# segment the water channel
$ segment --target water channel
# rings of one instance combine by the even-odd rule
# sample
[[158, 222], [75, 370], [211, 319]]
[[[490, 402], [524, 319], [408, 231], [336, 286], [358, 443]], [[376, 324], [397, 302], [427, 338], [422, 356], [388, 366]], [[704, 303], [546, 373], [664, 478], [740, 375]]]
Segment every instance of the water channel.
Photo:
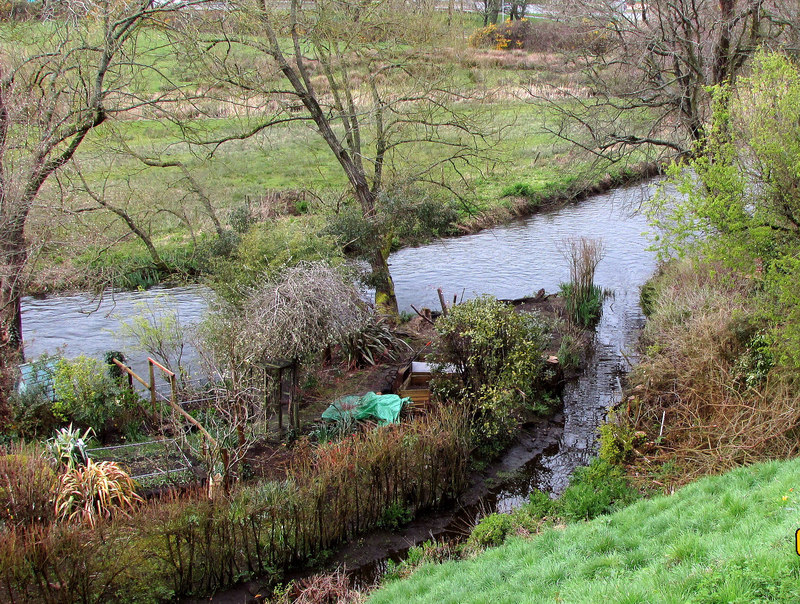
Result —
[[[644, 318], [639, 305], [639, 288], [654, 272], [657, 262], [648, 247], [646, 219], [636, 211], [652, 192], [653, 182], [596, 195], [579, 203], [465, 237], [438, 241], [421, 247], [403, 249], [389, 258], [401, 309], [439, 306], [436, 289], [441, 286], [450, 300], [455, 295], [466, 298], [485, 293], [508, 300], [534, 294], [541, 288], [554, 293], [570, 277], [567, 262], [560, 249], [564, 238], [584, 236], [602, 240], [605, 251], [594, 281], [612, 294], [606, 299], [586, 371], [565, 389], [563, 411], [536, 427], [535, 433], [521, 440], [506, 456], [502, 466], [504, 479], [464, 497], [460, 510], [427, 517], [413, 523], [406, 532], [381, 542], [385, 552], [376, 561], [374, 553], [347, 560], [351, 569], [355, 565], [365, 581], [380, 573], [388, 558], [399, 558], [408, 546], [427, 537], [453, 534], [478, 511], [509, 511], [524, 501], [533, 487], [555, 494], [566, 488], [571, 471], [594, 456], [597, 427], [621, 391], [621, 380], [635, 359], [635, 343]], [[85, 295], [23, 300], [26, 353], [30, 356], [62, 348], [68, 356], [80, 353], [100, 356], [108, 349], [120, 349], [136, 359], [131, 343], [119, 340], [120, 319], [137, 311], [138, 305], [159, 296], [179, 311], [182, 322], [187, 325], [198, 322], [208, 306], [208, 290], [199, 286], [106, 295], [101, 302]]]

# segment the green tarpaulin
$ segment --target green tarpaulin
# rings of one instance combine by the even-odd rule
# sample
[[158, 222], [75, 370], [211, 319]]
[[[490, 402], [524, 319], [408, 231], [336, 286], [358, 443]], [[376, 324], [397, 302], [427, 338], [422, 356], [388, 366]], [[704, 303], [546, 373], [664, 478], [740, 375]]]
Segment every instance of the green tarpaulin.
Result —
[[378, 395], [372, 391], [363, 396], [346, 396], [339, 399], [329, 406], [322, 414], [322, 418], [331, 421], [337, 421], [346, 415], [359, 420], [371, 418], [377, 419], [379, 425], [398, 422], [401, 409], [410, 399], [402, 398], [394, 394]]

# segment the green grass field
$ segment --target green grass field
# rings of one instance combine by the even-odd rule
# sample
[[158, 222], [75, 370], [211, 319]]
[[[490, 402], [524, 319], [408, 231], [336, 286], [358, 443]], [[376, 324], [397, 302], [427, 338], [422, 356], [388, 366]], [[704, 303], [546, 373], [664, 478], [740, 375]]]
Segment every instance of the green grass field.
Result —
[[784, 462], [771, 462], [738, 469], [724, 475], [705, 478], [670, 495], [644, 500], [611, 515], [599, 517], [592, 521], [551, 528], [532, 538], [515, 537], [471, 560], [423, 566], [408, 579], [396, 581], [373, 594], [370, 603], [417, 602], [455, 603], [474, 602], [511, 603], [528, 602], [612, 603], [696, 602], [742, 603], [751, 602], [800, 602], [800, 558], [795, 550], [795, 531], [800, 528], [800, 459]]
[[[27, 224], [29, 238], [38, 244], [31, 292], [82, 288], [98, 284], [110, 274], [139, 273], [153, 267], [145, 248], [119, 217], [95, 204], [72, 169], [77, 166], [91, 190], [127, 213], [150, 236], [159, 251], [179, 273], [197, 275], [188, 261], [204, 237], [213, 233], [213, 225], [199, 198], [208, 197], [221, 223], [226, 226], [230, 213], [248, 201], [287, 191], [306, 191], [314, 201], [307, 208], [312, 214], [331, 215], [347, 199], [348, 184], [339, 163], [310, 122], [296, 122], [269, 128], [246, 140], [224, 143], [209, 157], [209, 147], [187, 144], [178, 125], [147, 110], [109, 121], [90, 133], [76, 156], [74, 165], [44, 187]], [[596, 157], [544, 130], [544, 122], [557, 129], [552, 109], [525, 96], [526, 85], [552, 85], [577, 86], [581, 76], [555, 54], [470, 48], [468, 37], [480, 25], [478, 15], [455, 15], [453, 25], [435, 24], [446, 36], [429, 49], [434, 72], [448, 74], [449, 85], [464, 98], [488, 96], [486, 100], [462, 100], [459, 110], [490, 135], [491, 147], [466, 163], [452, 165], [445, 160], [449, 147], [418, 142], [403, 146], [387, 160], [384, 175], [385, 190], [401, 189], [407, 195], [422, 166], [441, 165], [425, 177], [457, 190], [459, 218], [466, 222], [511, 206], [501, 192], [511, 185], [522, 184], [534, 194], [552, 194], [599, 180], [605, 172], [619, 172], [626, 166], [597, 163]], [[129, 83], [139, 94], [155, 96], [175, 86], [190, 89], [203, 86], [197, 66], [181, 59], [163, 32], [144, 29], [137, 40], [137, 62], [143, 66]], [[201, 98], [191, 107], [179, 103], [172, 108], [196, 139], [207, 140], [249, 128], [260, 116], [251, 114], [247, 121], [238, 121], [224, 91], [216, 90], [222, 99]], [[21, 44], [48, 24], [0, 25], [0, 46]], [[429, 183], [418, 186], [412, 194], [452, 203], [455, 193]], [[191, 175], [191, 184], [182, 169], [149, 167], [122, 149], [143, 157], [181, 161]], [[354, 81], [360, 82], [371, 67], [369, 62], [353, 64]], [[370, 123], [364, 123], [363, 137], [368, 156], [374, 154]], [[390, 81], [390, 89], [401, 95], [405, 82], [400, 78]], [[402, 56], [404, 49], [400, 45], [390, 50]], [[415, 140], [413, 129], [403, 135]]]

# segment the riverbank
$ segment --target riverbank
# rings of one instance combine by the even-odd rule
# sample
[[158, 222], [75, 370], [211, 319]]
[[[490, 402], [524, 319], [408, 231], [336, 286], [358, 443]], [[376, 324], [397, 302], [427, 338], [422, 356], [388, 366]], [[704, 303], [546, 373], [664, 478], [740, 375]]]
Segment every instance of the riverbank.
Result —
[[[119, 244], [116, 248], [101, 255], [82, 253], [73, 259], [61, 254], [54, 256], [45, 255], [33, 263], [33, 271], [28, 279], [25, 295], [36, 298], [94, 292], [112, 286], [121, 290], [147, 288], [157, 285], [168, 288], [205, 283], [214, 280], [215, 255], [219, 247], [214, 235], [206, 234], [198, 238], [169, 237], [160, 242], [162, 258], [175, 270], [165, 275], [152, 266], [152, 260], [136, 242]], [[578, 203], [589, 197], [645, 181], [661, 174], [664, 166], [656, 162], [647, 162], [617, 169], [595, 177], [555, 180], [534, 184], [523, 183], [510, 188], [508, 193], [475, 213], [467, 213], [452, 223], [433, 240], [438, 240], [474, 234], [538, 214], [554, 212], [571, 203]], [[319, 226], [304, 226], [306, 218], [287, 206], [284, 216], [277, 214], [273, 220], [294, 222], [298, 234], [307, 230], [310, 237]], [[432, 242], [424, 233], [421, 241], [418, 235], [395, 241], [394, 252]]]
[[798, 520], [797, 508], [800, 460], [769, 462], [702, 479], [669, 495], [642, 501], [608, 516], [601, 516], [589, 522], [549, 527], [531, 538], [512, 537], [502, 546], [489, 550], [471, 560], [424, 565], [407, 580], [395, 581], [371, 595], [370, 602], [479, 602], [498, 601], [535, 602], [560, 600], [572, 602], [648, 602], [725, 601], [748, 602], [765, 600], [791, 602], [800, 598], [794, 536]]

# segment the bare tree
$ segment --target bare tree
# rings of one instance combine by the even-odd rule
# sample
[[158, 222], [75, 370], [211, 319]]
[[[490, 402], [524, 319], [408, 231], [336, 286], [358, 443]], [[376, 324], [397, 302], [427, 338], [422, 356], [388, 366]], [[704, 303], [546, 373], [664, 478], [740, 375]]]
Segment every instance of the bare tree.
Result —
[[[309, 3], [290, 0], [287, 13], [265, 2], [243, 0], [230, 12], [208, 16], [202, 31], [215, 30], [213, 35], [190, 35], [206, 41], [194, 56], [209, 78], [209, 93], [235, 91], [240, 114], [249, 124], [240, 134], [213, 141], [213, 146], [231, 139], [254, 135], [269, 127], [294, 122], [308, 123], [320, 135], [342, 169], [366, 222], [376, 224], [381, 196], [391, 182], [429, 182], [451, 189], [461, 176], [463, 166], [481, 157], [488, 138], [467, 111], [468, 94], [453, 85], [451, 69], [437, 58], [430, 28], [432, 7], [417, 5], [411, 11], [405, 1], [346, 2], [326, 0]], [[397, 303], [387, 261], [393, 233], [383, 231], [369, 256], [378, 309], [388, 314], [397, 314]], [[400, 174], [397, 160], [410, 169]]]
[[536, 97], [549, 103], [557, 118], [548, 128], [558, 136], [575, 142], [603, 158], [617, 160], [635, 151], [648, 154], [651, 159], [685, 153], [703, 138], [712, 107], [709, 87], [735, 81], [759, 46], [780, 45], [786, 38], [783, 34], [795, 25], [787, 3], [776, 0], [653, 0], [629, 8], [625, 3], [596, 0], [571, 0], [560, 4], [560, 17], [584, 34], [584, 49], [575, 59], [588, 78], [589, 96], [570, 95], [566, 103], [562, 97], [556, 102]]
[[130, 2], [63, 4], [63, 16], [54, 16], [55, 24], [46, 27], [4, 26], [0, 32], [0, 371], [21, 351], [22, 335], [20, 300], [25, 288], [25, 268], [28, 252], [25, 227], [34, 203], [48, 179], [70, 162], [91, 131], [107, 120], [133, 108], [152, 104], [158, 100], [153, 96], [141, 100], [132, 96], [130, 83], [145, 66], [137, 63], [134, 51], [138, 35], [145, 24], [163, 25], [163, 17], [186, 3], [155, 3], [151, 0], [134, 0]]
[[526, 14], [527, 8], [529, 3], [524, 0], [511, 0], [509, 3], [509, 19], [513, 21], [514, 20], [520, 20], [524, 19]]

